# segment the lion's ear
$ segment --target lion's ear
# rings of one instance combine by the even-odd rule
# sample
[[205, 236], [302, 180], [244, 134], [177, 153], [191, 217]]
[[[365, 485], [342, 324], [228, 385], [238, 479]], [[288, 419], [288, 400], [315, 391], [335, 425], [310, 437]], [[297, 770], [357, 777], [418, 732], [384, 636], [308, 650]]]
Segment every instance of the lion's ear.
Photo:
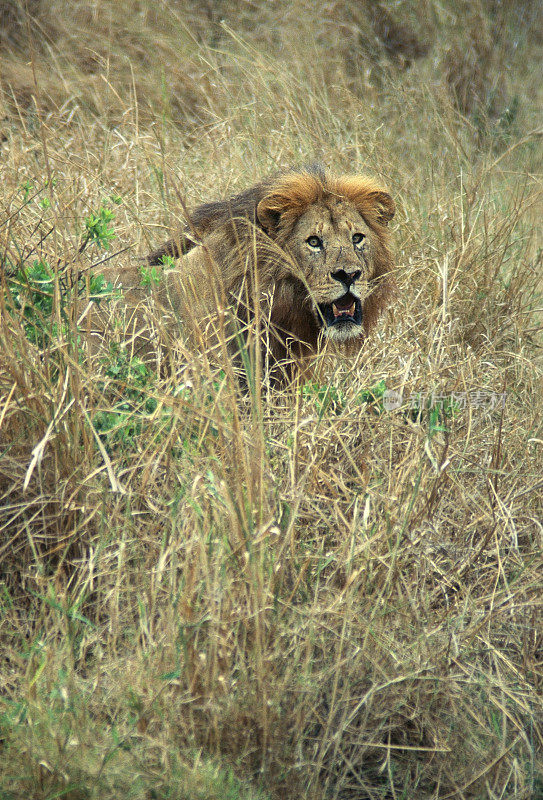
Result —
[[279, 203], [277, 197], [273, 195], [269, 195], [258, 203], [256, 211], [258, 220], [260, 224], [269, 235], [278, 228], [283, 208]]
[[387, 225], [391, 221], [395, 214], [395, 203], [391, 196], [386, 191], [376, 191], [371, 194], [370, 197], [374, 205], [375, 210], [377, 214], [377, 218], [380, 223]]
[[336, 181], [336, 191], [354, 203], [362, 217], [372, 219], [382, 225], [387, 225], [394, 216], [395, 212], [395, 204], [389, 193], [384, 189], [372, 178], [361, 175], [344, 175]]
[[319, 178], [306, 171], [288, 173], [279, 177], [269, 186], [266, 196], [259, 202], [256, 210], [258, 221], [270, 236], [280, 228], [288, 229], [304, 211], [321, 197], [323, 192], [323, 185]]

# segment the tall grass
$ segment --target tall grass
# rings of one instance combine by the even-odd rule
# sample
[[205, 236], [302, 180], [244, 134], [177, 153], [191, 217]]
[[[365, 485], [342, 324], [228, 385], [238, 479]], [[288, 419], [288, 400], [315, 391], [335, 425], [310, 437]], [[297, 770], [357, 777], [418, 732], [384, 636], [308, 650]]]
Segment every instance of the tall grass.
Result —
[[[347, 798], [540, 798], [542, 791], [542, 596], [541, 203], [537, 3], [327, 3], [323, 13], [310, 3], [108, 4], [27, 3], [3, 3], [0, 349], [0, 797], [12, 798]], [[131, 317], [106, 275], [160, 243], [183, 216], [179, 193], [190, 205], [241, 189], [277, 167], [319, 157], [336, 170], [381, 175], [397, 198], [397, 294], [376, 335], [352, 362], [323, 352], [307, 381], [280, 390], [250, 376], [242, 394], [225, 347], [214, 353], [188, 348], [181, 326], [149, 308], [141, 336], [151, 338], [154, 358], [139, 354]], [[93, 302], [110, 320], [106, 340], [92, 348]], [[401, 393], [391, 409], [384, 391]]]

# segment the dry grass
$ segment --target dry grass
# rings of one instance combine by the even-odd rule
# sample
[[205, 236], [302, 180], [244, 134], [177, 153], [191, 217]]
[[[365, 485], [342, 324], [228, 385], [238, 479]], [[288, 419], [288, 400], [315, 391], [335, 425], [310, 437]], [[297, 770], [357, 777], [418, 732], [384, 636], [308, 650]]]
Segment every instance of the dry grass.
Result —
[[[542, 474], [541, 317], [542, 306], [540, 72], [537, 3], [470, 3], [481, 22], [477, 40], [459, 3], [378, 3], [364, 27], [363, 4], [330, 2], [322, 18], [313, 3], [175, 3], [29, 2], [30, 23], [16, 3], [3, 1], [0, 254], [0, 798], [138, 798], [467, 798], [536, 800], [543, 792]], [[156, 356], [165, 366], [147, 368], [121, 346], [128, 323], [117, 295], [102, 299], [117, 324], [101, 353], [88, 353], [89, 303], [106, 258], [119, 265], [148, 251], [182, 215], [177, 190], [192, 204], [241, 189], [278, 166], [318, 157], [338, 171], [370, 171], [391, 186], [400, 207], [395, 228], [399, 289], [393, 308], [354, 364], [322, 355], [311, 383], [279, 392], [253, 381], [253, 391], [241, 398], [228, 359], [190, 350], [156, 315], [148, 323], [164, 344]], [[403, 393], [403, 406], [384, 412], [379, 397], [385, 387]], [[448, 398], [429, 409], [431, 393]]]

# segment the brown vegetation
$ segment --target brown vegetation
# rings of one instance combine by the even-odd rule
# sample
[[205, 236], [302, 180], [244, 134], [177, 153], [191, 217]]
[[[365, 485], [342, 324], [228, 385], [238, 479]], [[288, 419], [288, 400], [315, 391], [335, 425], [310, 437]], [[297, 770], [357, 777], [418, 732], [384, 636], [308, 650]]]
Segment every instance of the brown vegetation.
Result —
[[[473, 35], [464, 3], [427, 1], [424, 26], [411, 0], [385, 5], [395, 22], [431, 45], [427, 54], [409, 60], [390, 54], [360, 10], [365, 3], [253, 2], [196, 4], [51, 0], [24, 4], [32, 15], [2, 36], [2, 99], [0, 273], [0, 795], [9, 798], [133, 798], [363, 800], [537, 800], [541, 794], [543, 741], [542, 538], [543, 411], [541, 395], [541, 67], [536, 2], [475, 2], [489, 56], [475, 106], [461, 110], [446, 65], [453, 45], [468, 53]], [[240, 393], [225, 333], [212, 351], [192, 346], [182, 322], [150, 306], [141, 322], [98, 276], [106, 270], [137, 269], [149, 292], [160, 291], [161, 275], [141, 257], [185, 222], [185, 211], [216, 197], [235, 197], [266, 175], [317, 157], [336, 175], [369, 173], [392, 190], [398, 210], [389, 227], [397, 258], [395, 300], [356, 355], [318, 353], [310, 382], [271, 391], [257, 360], [243, 355], [248, 391]], [[98, 302], [112, 323], [107, 348], [91, 353], [92, 303]], [[155, 356], [146, 366], [134, 350], [143, 336]], [[490, 105], [494, 86], [504, 87], [505, 108]]]

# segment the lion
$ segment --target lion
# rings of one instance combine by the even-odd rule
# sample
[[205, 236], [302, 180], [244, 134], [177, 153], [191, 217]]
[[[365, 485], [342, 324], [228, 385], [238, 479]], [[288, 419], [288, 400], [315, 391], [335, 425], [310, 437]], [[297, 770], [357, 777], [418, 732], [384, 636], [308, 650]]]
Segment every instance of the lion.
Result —
[[[190, 212], [187, 227], [146, 257], [148, 268], [160, 268], [155, 298], [201, 339], [203, 331], [223, 326], [226, 313], [228, 338], [239, 349], [239, 331], [247, 333], [257, 317], [259, 325], [266, 324], [266, 355], [272, 366], [290, 361], [298, 362], [316, 353], [329, 341], [350, 355], [360, 348], [386, 305], [393, 287], [393, 263], [387, 226], [396, 211], [391, 195], [372, 178], [359, 175], [331, 176], [318, 164], [282, 172], [227, 200], [202, 204]], [[119, 281], [131, 291], [133, 301], [140, 276], [122, 271]]]

